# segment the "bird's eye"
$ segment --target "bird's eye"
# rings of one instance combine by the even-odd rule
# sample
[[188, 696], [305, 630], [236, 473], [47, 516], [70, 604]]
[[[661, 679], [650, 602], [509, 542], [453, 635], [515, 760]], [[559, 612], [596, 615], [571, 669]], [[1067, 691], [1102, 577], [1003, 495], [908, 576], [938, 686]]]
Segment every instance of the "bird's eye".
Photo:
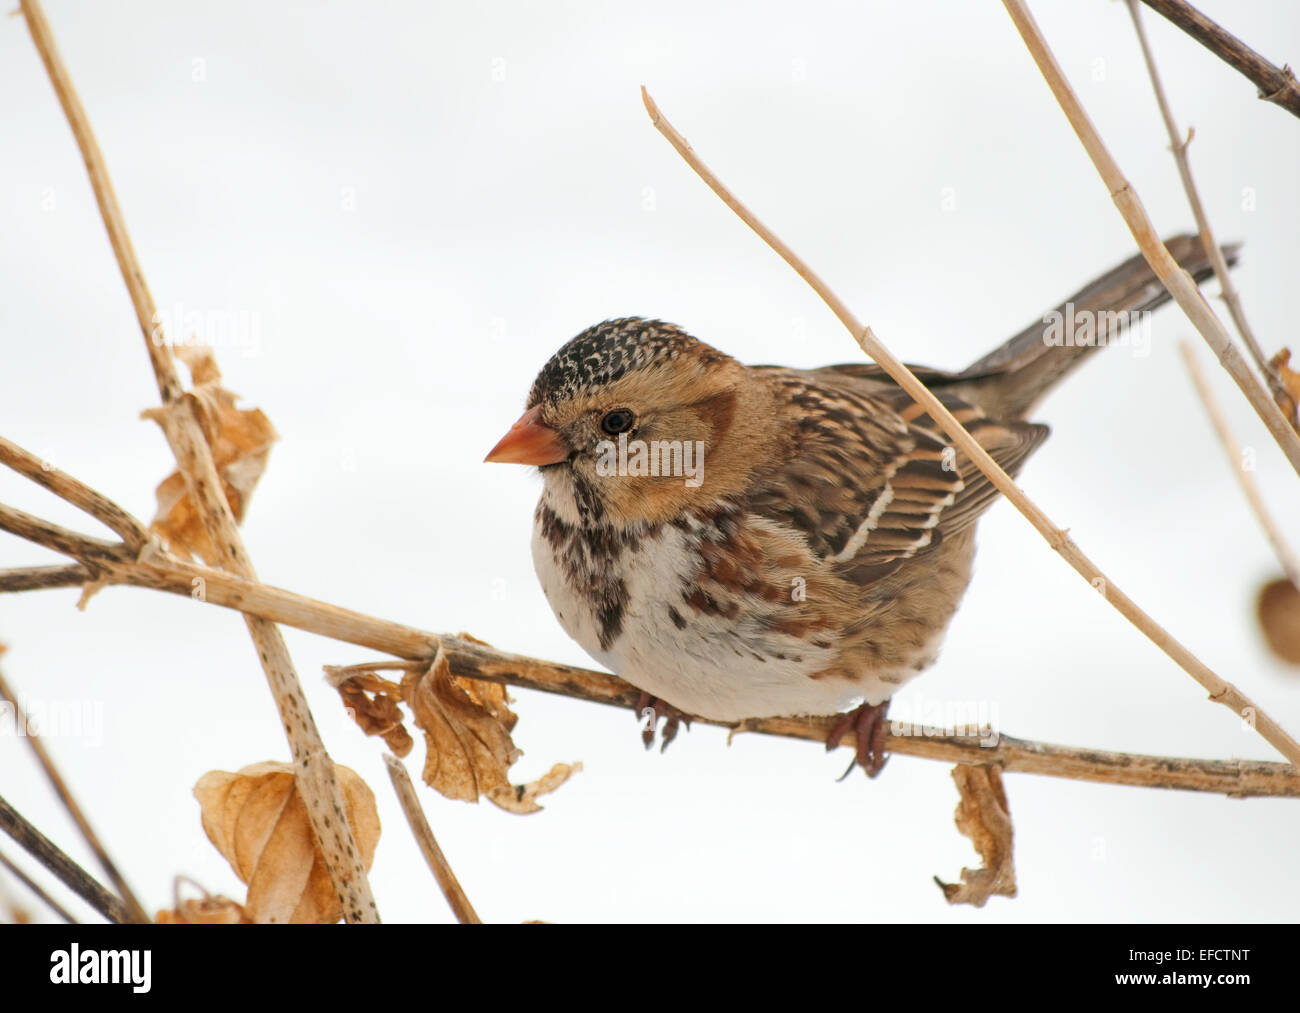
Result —
[[626, 409], [615, 409], [605, 414], [600, 421], [600, 427], [608, 435], [617, 435], [626, 432], [631, 429], [635, 419], [634, 413]]

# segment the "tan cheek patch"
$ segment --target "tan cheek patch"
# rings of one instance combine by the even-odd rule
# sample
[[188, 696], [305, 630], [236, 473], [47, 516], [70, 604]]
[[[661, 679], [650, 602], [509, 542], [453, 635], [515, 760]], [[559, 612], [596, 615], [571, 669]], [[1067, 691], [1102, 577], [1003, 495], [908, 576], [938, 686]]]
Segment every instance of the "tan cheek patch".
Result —
[[601, 483], [598, 487], [611, 513], [625, 523], [639, 521], [650, 523], [668, 522], [696, 503], [696, 497], [702, 490], [686, 486], [681, 477], [598, 476], [594, 481]]
[[732, 391], [725, 391], [692, 406], [694, 414], [709, 428], [712, 440], [716, 442], [722, 440], [731, 428], [736, 410], [736, 394]]

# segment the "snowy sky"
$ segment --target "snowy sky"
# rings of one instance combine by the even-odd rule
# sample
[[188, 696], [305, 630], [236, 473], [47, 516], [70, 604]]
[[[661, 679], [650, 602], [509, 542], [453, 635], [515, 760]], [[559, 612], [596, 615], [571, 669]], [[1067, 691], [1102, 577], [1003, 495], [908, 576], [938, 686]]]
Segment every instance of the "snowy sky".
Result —
[[[708, 163], [908, 361], [961, 367], [1133, 252], [1133, 241], [999, 4], [894, 2], [725, 5], [290, 3], [47, 2], [47, 14], [98, 135], [158, 307], [178, 319], [242, 322], [215, 338], [227, 385], [266, 411], [281, 434], [244, 529], [263, 580], [425, 630], [470, 632], [508, 651], [589, 665], [556, 624], [533, 576], [527, 543], [539, 480], [524, 469], [479, 463], [518, 412], [535, 371], [572, 334], [608, 316], [667, 318], [743, 360], [808, 366], [856, 359], [857, 347], [816, 297], [715, 198], [650, 126], [636, 89], [643, 83]], [[586, 769], [528, 818], [423, 794], [430, 821], [480, 915], [491, 921], [839, 920], [1293, 920], [1300, 806], [1007, 775], [1021, 896], [950, 910], [933, 883], [977, 861], [951, 822], [957, 795], [945, 765], [898, 756], [873, 783], [811, 745], [696, 727], [663, 756], [643, 752], [632, 714], [517, 690], [518, 780], [580, 758]], [[191, 789], [202, 773], [289, 755], [241, 618], [215, 607], [141, 590], [107, 589], [79, 614], [73, 589], [0, 598], [5, 673], [30, 706], [86, 715], [48, 743], [107, 844], [150, 909], [168, 905], [177, 873], [238, 897], [243, 887], [203, 834]], [[1115, 348], [1072, 378], [1038, 413], [1055, 430], [1021, 484], [1133, 598], [1294, 732], [1300, 731], [1300, 674], [1270, 659], [1253, 627], [1254, 592], [1277, 568], [1232, 479], [1175, 352], [1191, 326], [1172, 308], [1157, 314], [1149, 356]], [[171, 458], [156, 426], [138, 418], [158, 395], [79, 157], [21, 19], [0, 19], [0, 272], [0, 431], [148, 519]], [[975, 580], [937, 666], [899, 695], [909, 707], [982, 704], [1004, 733], [1049, 742], [1181, 756], [1278, 758], [1099, 599], [1005, 504], [985, 517]], [[1177, 117], [1197, 129], [1190, 155], [1219, 236], [1246, 242], [1237, 281], [1255, 329], [1270, 350], [1295, 339], [1291, 298], [1300, 246], [1300, 124], [1174, 27], [1145, 18]], [[1161, 232], [1192, 227], [1124, 4], [1039, 0], [1031, 5], [1073, 84]], [[328, 747], [375, 788], [385, 829], [371, 878], [382, 917], [396, 922], [451, 919], [390, 795], [378, 744], [349, 724], [320, 667], [371, 659], [369, 651], [285, 630]], [[93, 861], [10, 728], [0, 734], [0, 793], [90, 868]], [[1282, 0], [1198, 4], [1276, 62], [1300, 60], [1300, 7]], [[1292, 543], [1300, 544], [1294, 475], [1216, 366], [1212, 376]], [[90, 532], [94, 522], [6, 472], [0, 500]], [[2, 535], [0, 567], [53, 562], [51, 554]]]

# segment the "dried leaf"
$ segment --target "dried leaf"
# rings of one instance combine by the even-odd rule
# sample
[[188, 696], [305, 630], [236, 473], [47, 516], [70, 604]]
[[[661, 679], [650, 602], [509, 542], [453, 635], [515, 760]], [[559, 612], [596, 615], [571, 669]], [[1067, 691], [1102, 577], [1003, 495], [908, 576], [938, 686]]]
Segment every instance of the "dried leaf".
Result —
[[191, 383], [194, 388], [211, 384], [219, 384], [221, 374], [216, 362], [214, 351], [211, 346], [196, 343], [176, 345], [172, 346], [173, 356], [186, 365], [191, 375]]
[[374, 673], [361, 673], [335, 685], [350, 715], [367, 736], [381, 736], [392, 752], [399, 757], [407, 757], [413, 746], [413, 740], [403, 723], [403, 717], [399, 705], [402, 700], [402, 687]]
[[961, 884], [946, 884], [934, 877], [950, 904], [969, 904], [981, 908], [991, 895], [1017, 896], [1013, 859], [1013, 828], [999, 767], [995, 765], [982, 766], [956, 765], [951, 773], [962, 797], [955, 813], [956, 826], [962, 834], [969, 837], [983, 861], [985, 867], [974, 870], [961, 868]]
[[158, 911], [154, 920], [156, 924], [252, 924], [253, 920], [241, 904], [227, 897], [220, 895], [206, 895], [201, 898], [188, 899], [180, 902], [175, 909]]
[[[404, 724], [398, 702], [405, 703], [413, 713], [416, 725], [425, 732], [426, 754], [422, 777], [426, 783], [447, 797], [476, 803], [482, 795], [501, 808], [521, 815], [541, 811], [538, 798], [555, 790], [581, 768], [581, 764], [558, 764], [536, 781], [518, 785], [509, 783], [508, 768], [522, 755], [509, 735], [519, 719], [508, 707], [510, 701], [504, 684], [455, 676], [441, 647], [432, 663], [424, 667], [411, 667], [399, 685], [380, 677], [368, 664], [349, 667], [326, 666], [327, 674], [338, 690], [351, 717], [367, 735], [380, 735], [396, 755], [406, 757], [413, 745]], [[463, 639], [485, 644], [468, 634], [458, 635]]]
[[1292, 665], [1300, 665], [1300, 591], [1285, 577], [1271, 582], [1261, 588], [1257, 601], [1257, 612], [1259, 621], [1269, 647], [1282, 660]]
[[[266, 467], [270, 448], [278, 437], [266, 416], [260, 410], [235, 408], [238, 396], [220, 386], [221, 375], [210, 347], [194, 345], [175, 346], [173, 353], [191, 369], [192, 389], [182, 396], [195, 407], [227, 499], [237, 523], [243, 520], [252, 492]], [[195, 554], [210, 564], [217, 558], [199, 514], [188, 493], [184, 476], [176, 470], [156, 488], [157, 510], [151, 528], [175, 552]], [[173, 406], [147, 410], [142, 415], [166, 427], [168, 413], [177, 409]]]
[[425, 782], [447, 797], [476, 803], [480, 795], [510, 788], [507, 771], [521, 753], [514, 745], [509, 734], [518, 718], [507, 708], [505, 689], [501, 685], [457, 678], [452, 675], [444, 652], [440, 649], [433, 663], [423, 671], [409, 674], [402, 680], [403, 695], [426, 739], [426, 757], [423, 772]]
[[1293, 426], [1300, 426], [1300, 412], [1297, 408], [1300, 403], [1300, 373], [1289, 368], [1291, 352], [1288, 348], [1283, 348], [1271, 358], [1270, 364], [1276, 371], [1289, 398], [1290, 404], [1285, 403], [1279, 396], [1279, 406]]
[[582, 770], [581, 761], [573, 764], [557, 763], [542, 777], [530, 783], [521, 785], [509, 785], [503, 788], [498, 788], [488, 793], [489, 800], [502, 809], [519, 814], [527, 814], [539, 811], [543, 808], [535, 801], [537, 797], [555, 791], [574, 774]]
[[[200, 804], [205, 832], [249, 889], [245, 909], [255, 923], [334, 923], [342, 917], [343, 910], [316, 845], [305, 806], [294, 785], [293, 768], [287, 763], [267, 762], [247, 766], [237, 773], [213, 771], [202, 776], [193, 791]], [[380, 830], [374, 795], [362, 779], [349, 768], [334, 765], [344, 800], [346, 817], [356, 839], [364, 867], [370, 869]]]

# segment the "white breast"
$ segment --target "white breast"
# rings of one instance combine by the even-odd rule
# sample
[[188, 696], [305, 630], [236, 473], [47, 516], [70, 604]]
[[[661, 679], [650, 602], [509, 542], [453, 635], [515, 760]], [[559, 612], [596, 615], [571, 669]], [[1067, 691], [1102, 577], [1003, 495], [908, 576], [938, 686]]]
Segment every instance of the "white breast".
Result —
[[[616, 556], [607, 575], [622, 580], [625, 592], [620, 630], [607, 647], [601, 647], [601, 625], [589, 595], [573, 575], [572, 560], [562, 559], [536, 523], [532, 543], [535, 569], [548, 600], [562, 627], [598, 662], [637, 687], [691, 715], [726, 721], [769, 716], [836, 713], [862, 701], [863, 687], [850, 688], [838, 679], [814, 679], [810, 676], [830, 664], [833, 648], [815, 648], [784, 634], [776, 634], [754, 619], [747, 619], [743, 603], [737, 620], [699, 613], [684, 602], [683, 589], [688, 587], [702, 564], [691, 533], [667, 524]], [[541, 500], [564, 518], [573, 514], [549, 489]], [[670, 608], [686, 623], [683, 628], [674, 622]]]

